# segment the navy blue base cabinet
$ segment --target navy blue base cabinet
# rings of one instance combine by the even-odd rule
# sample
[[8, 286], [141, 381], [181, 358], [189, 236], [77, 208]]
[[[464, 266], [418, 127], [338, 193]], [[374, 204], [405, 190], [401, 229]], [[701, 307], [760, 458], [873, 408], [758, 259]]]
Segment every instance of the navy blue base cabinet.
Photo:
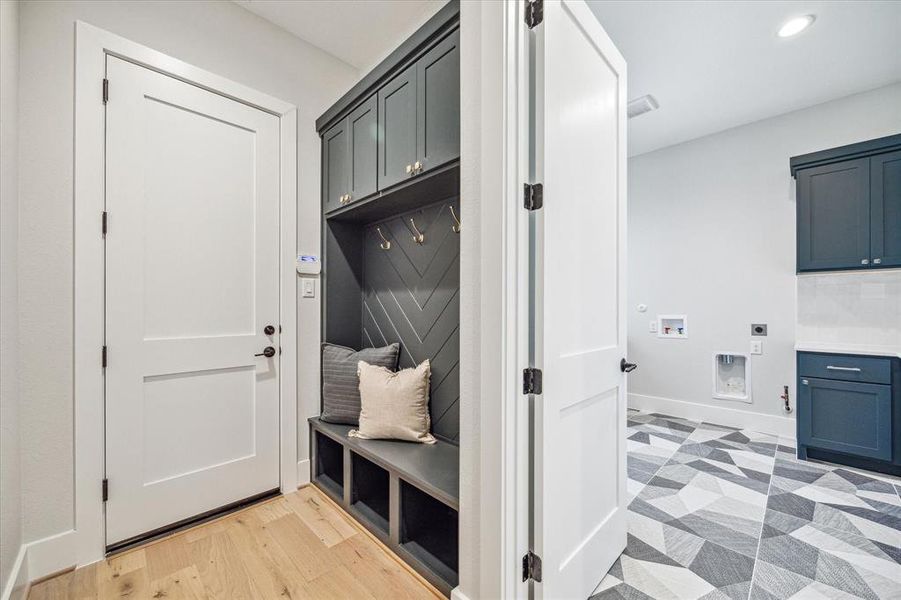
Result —
[[901, 476], [901, 362], [898, 358], [822, 353], [798, 352], [798, 400], [797, 423], [798, 456], [802, 459], [812, 458]]

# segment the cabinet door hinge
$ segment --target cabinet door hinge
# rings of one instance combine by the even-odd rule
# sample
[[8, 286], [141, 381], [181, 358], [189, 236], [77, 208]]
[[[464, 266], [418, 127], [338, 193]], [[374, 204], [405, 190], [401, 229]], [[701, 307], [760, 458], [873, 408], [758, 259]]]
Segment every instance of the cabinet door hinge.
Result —
[[543, 0], [525, 0], [525, 11], [524, 20], [529, 29], [532, 29], [543, 21]]
[[106, 78], [104, 78], [102, 84], [102, 94], [103, 104], [107, 104], [109, 99], [109, 80]]
[[103, 211], [102, 214], [102, 235], [106, 235], [108, 231], [108, 215], [107, 211]]
[[530, 580], [537, 582], [541, 582], [542, 576], [541, 558], [536, 554], [530, 551], [522, 557], [522, 579], [524, 582]]
[[104, 478], [102, 481], [102, 501], [107, 503], [108, 499], [108, 479]]
[[535, 184], [524, 184], [524, 208], [530, 211], [539, 209], [543, 207], [543, 186], [540, 182]]
[[532, 394], [535, 395], [542, 394], [542, 370], [530, 367], [523, 370], [523, 394], [528, 395]]
[[107, 346], [104, 345], [102, 348], [102, 367], [106, 369], [108, 362], [108, 351]]

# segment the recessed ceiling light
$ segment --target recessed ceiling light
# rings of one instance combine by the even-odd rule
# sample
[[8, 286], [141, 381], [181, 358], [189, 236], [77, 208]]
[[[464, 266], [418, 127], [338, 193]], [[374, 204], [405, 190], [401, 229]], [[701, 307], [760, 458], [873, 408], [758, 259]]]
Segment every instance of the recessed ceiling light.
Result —
[[805, 16], [796, 17], [789, 20], [782, 25], [778, 32], [778, 36], [784, 38], [793, 36], [798, 34], [809, 27], [815, 20], [815, 15], [803, 15]]

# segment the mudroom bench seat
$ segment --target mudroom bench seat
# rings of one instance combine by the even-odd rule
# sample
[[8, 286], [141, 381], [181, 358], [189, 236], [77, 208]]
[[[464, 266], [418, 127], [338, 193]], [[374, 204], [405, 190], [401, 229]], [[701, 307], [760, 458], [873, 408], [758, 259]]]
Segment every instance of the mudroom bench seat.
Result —
[[309, 419], [311, 454], [311, 481], [319, 488], [351, 514], [372, 533], [446, 595], [457, 585], [458, 510], [459, 506], [459, 447], [443, 440], [431, 445], [389, 440], [365, 440], [348, 437], [351, 426], [328, 423], [314, 417]]

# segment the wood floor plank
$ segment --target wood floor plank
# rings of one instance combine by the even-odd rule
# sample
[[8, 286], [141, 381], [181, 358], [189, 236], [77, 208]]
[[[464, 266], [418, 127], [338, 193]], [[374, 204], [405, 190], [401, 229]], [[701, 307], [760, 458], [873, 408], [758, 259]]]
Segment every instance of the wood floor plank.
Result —
[[305, 488], [286, 498], [288, 505], [329, 548], [356, 534], [357, 530], [340, 514], [329, 504], [321, 501], [318, 497], [318, 492], [314, 491], [309, 488]]
[[210, 598], [205, 589], [196, 566], [193, 565], [175, 572], [159, 580], [150, 583], [150, 596], [155, 599], [164, 598], [168, 600], [206, 600]]
[[276, 542], [264, 539], [261, 521], [252, 513], [246, 513], [232, 520], [226, 532], [233, 542], [238, 551], [239, 557], [257, 588], [268, 598], [298, 598], [303, 596], [305, 580], [296, 571], [289, 557], [284, 553]]
[[436, 592], [405, 567], [379, 543], [364, 532], [336, 505], [314, 488], [308, 487], [296, 493], [277, 498], [194, 528], [33, 585], [29, 594], [29, 600], [119, 600], [153, 599], [216, 600], [223, 598], [293, 600], [351, 599], [358, 600], [436, 600]]
[[263, 597], [256, 588], [239, 558], [238, 553], [231, 539], [223, 532], [218, 532], [190, 544], [190, 550], [204, 586], [211, 597], [219, 599], [238, 599], [259, 598]]

